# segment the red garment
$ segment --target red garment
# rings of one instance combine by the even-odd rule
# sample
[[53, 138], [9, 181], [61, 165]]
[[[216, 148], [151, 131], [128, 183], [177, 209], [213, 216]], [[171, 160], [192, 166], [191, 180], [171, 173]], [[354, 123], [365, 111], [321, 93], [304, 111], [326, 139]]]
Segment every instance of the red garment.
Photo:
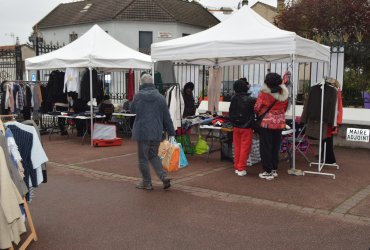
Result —
[[128, 79], [128, 83], [127, 98], [130, 102], [131, 101], [133, 100], [134, 92], [134, 76], [133, 69], [129, 69]]
[[338, 127], [342, 124], [343, 116], [343, 109], [342, 98], [341, 91], [342, 90], [338, 89], [337, 105], [338, 109], [337, 120], [337, 126], [330, 126], [329, 124], [327, 132], [327, 137], [331, 137], [333, 135], [337, 135], [338, 133]]
[[284, 129], [286, 125], [285, 120], [285, 113], [287, 109], [289, 92], [286, 86], [282, 84], [281, 86], [282, 90], [278, 93], [271, 93], [271, 90], [266, 86], [268, 85], [263, 85], [258, 97], [254, 108], [255, 112], [258, 116], [262, 115], [274, 102], [276, 99], [276, 102], [267, 114], [266, 114], [261, 122], [261, 127], [265, 128], [274, 129]]
[[253, 133], [252, 129], [246, 128], [238, 128], [234, 127], [233, 129], [233, 133], [234, 155], [234, 166], [235, 170], [237, 170], [241, 171], [246, 170], [247, 164], [247, 162], [251, 149]]

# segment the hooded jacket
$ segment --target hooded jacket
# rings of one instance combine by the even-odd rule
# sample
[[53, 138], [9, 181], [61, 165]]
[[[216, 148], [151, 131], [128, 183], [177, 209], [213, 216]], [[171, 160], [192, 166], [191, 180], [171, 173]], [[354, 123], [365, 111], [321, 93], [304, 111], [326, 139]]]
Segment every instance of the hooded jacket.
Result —
[[175, 136], [175, 132], [168, 108], [165, 99], [158, 91], [153, 84], [142, 84], [139, 93], [134, 96], [134, 99], [131, 105], [131, 112], [136, 114], [135, 121], [133, 126], [132, 139], [139, 141], [162, 141], [163, 137], [162, 135], [163, 131], [167, 132], [169, 136]]
[[275, 129], [284, 129], [286, 125], [285, 118], [285, 113], [287, 109], [288, 103], [289, 92], [287, 88], [284, 84], [279, 85], [281, 88], [280, 92], [272, 93], [270, 88], [264, 83], [258, 97], [256, 103], [254, 107], [255, 113], [259, 116], [263, 114], [274, 102], [276, 100], [275, 104], [273, 106], [265, 116], [261, 122], [260, 126], [264, 128]]

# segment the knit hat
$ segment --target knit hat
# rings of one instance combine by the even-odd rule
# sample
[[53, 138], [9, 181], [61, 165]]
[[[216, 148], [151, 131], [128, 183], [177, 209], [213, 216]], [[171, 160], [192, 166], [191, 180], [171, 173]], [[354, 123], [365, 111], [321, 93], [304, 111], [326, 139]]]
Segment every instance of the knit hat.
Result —
[[191, 88], [189, 89], [194, 90], [194, 83], [192, 82], [187, 82], [184, 86], [184, 90], [188, 88]]
[[282, 79], [280, 75], [276, 73], [268, 73], [266, 76], [265, 80], [265, 84], [271, 89], [271, 93], [275, 93], [280, 92], [281, 88], [279, 85], [282, 84]]
[[233, 88], [236, 93], [248, 92], [249, 88], [248, 84], [243, 80], [238, 80], [234, 82]]

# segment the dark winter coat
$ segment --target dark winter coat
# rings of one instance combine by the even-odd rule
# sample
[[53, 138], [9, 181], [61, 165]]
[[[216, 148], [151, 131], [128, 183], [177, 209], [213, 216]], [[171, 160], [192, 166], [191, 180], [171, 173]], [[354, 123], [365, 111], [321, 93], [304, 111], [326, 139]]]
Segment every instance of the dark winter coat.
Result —
[[[235, 112], [241, 114], [243, 114], [243, 117], [248, 117], [251, 119], [253, 118], [254, 112], [254, 106], [256, 102], [256, 98], [251, 97], [249, 93], [245, 92], [240, 92], [242, 93], [236, 93], [231, 99], [229, 110], [230, 113], [230, 110], [236, 109]], [[241, 108], [237, 106], [237, 102], [236, 100], [240, 98], [246, 98], [246, 103], [247, 109], [243, 110], [238, 110]], [[233, 123], [233, 127], [244, 128], [249, 128], [249, 122], [247, 122], [244, 124], [238, 124], [231, 122]]]
[[136, 114], [134, 123], [133, 127], [132, 138], [137, 141], [162, 141], [162, 135], [163, 131], [167, 132], [169, 136], [174, 136], [175, 132], [168, 108], [165, 99], [158, 91], [153, 84], [142, 84], [139, 93], [134, 96], [134, 99], [131, 105], [131, 112]]

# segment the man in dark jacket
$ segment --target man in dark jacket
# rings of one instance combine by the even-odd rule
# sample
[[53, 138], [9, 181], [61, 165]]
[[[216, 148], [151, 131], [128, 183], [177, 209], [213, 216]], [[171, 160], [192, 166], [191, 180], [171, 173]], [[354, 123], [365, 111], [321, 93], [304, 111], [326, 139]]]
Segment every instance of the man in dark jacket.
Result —
[[145, 74], [141, 77], [141, 84], [139, 93], [134, 96], [133, 102], [131, 105], [131, 112], [136, 114], [135, 121], [133, 127], [132, 138], [138, 142], [138, 150], [139, 168], [143, 180], [137, 186], [137, 188], [151, 190], [153, 189], [151, 181], [150, 171], [148, 167], [148, 161], [151, 163], [158, 177], [162, 180], [164, 189], [168, 189], [170, 186], [170, 180], [167, 176], [167, 173], [163, 170], [161, 160], [158, 155], [158, 149], [163, 137], [163, 131], [167, 132], [169, 136], [175, 136], [175, 132], [168, 108], [164, 97], [158, 92], [153, 83], [153, 79], [151, 75]]

